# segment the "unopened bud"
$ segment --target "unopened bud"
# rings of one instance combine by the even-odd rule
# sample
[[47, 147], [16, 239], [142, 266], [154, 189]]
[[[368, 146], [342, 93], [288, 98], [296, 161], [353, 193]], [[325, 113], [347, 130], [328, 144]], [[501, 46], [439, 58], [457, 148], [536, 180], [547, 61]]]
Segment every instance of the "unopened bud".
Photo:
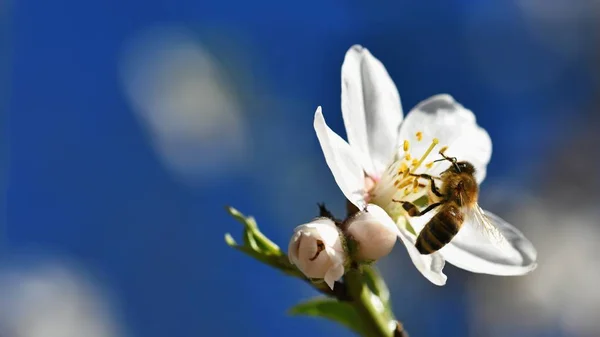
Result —
[[355, 258], [360, 261], [375, 261], [389, 254], [393, 248], [398, 236], [398, 229], [386, 212], [377, 205], [369, 204], [366, 211], [362, 211], [349, 221], [346, 228], [346, 232], [356, 244], [356, 249]]
[[334, 283], [344, 275], [344, 267], [347, 257], [341, 237], [341, 232], [332, 220], [327, 218], [319, 218], [309, 223], [296, 227], [288, 248], [288, 256], [291, 263], [297, 266], [300, 271], [310, 278], [324, 279], [330, 288], [333, 289]]

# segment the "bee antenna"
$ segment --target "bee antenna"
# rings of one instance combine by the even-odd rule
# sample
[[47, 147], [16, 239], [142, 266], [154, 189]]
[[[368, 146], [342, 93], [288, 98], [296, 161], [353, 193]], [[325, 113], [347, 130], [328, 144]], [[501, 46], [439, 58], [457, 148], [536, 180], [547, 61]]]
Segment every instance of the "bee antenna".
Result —
[[455, 157], [450, 157], [446, 156], [443, 152], [440, 152], [440, 155], [444, 158], [433, 161], [436, 162], [447, 160], [451, 162], [451, 163], [457, 171], [458, 172], [460, 173], [461, 172], [460, 168], [457, 163], [457, 158]]
[[453, 162], [453, 164], [455, 168], [459, 173], [461, 172], [460, 168], [457, 163], [455, 159]]
[[451, 162], [454, 167], [458, 173], [462, 173], [461, 172], [460, 166], [457, 163], [457, 158], [455, 157], [451, 157]]

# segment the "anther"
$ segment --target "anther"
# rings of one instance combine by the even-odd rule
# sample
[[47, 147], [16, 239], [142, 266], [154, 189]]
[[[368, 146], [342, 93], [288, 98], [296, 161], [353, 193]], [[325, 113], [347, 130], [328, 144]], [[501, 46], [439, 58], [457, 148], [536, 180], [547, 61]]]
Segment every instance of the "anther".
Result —
[[411, 163], [412, 166], [416, 166], [419, 162], [417, 159], [413, 159]]
[[428, 169], [431, 169], [434, 163], [435, 162], [430, 162], [425, 165]]
[[449, 146], [445, 146], [441, 148], [439, 152], [441, 154], [445, 153], [447, 151], [448, 147]]
[[403, 149], [406, 153], [409, 149], [410, 147], [410, 144], [408, 140], [404, 140], [403, 147]]
[[419, 130], [416, 134], [416, 137], [418, 141], [421, 141], [423, 136], [423, 133], [420, 131]]
[[406, 180], [404, 181], [396, 187], [399, 189], [401, 189], [410, 185], [413, 182], [410, 180]]
[[410, 153], [406, 153], [405, 157], [404, 158], [409, 161], [410, 161], [412, 157], [411, 157]]
[[407, 167], [406, 163], [402, 162], [400, 165], [400, 166], [398, 170], [398, 175], [403, 174], [408, 171], [408, 167]]

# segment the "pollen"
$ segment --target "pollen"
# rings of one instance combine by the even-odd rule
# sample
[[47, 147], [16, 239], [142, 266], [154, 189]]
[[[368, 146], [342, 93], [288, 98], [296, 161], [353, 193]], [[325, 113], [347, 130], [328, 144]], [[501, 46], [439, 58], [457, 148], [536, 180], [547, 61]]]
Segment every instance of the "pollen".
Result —
[[448, 147], [449, 146], [445, 146], [441, 148], [439, 152], [441, 154], [445, 153], [447, 151]]
[[408, 140], [404, 140], [403, 145], [403, 149], [406, 153], [409, 150], [410, 146], [410, 144]]
[[413, 189], [417, 189], [419, 185], [419, 182], [417, 178], [416, 177], [413, 181], [412, 186], [413, 184]]
[[417, 158], [413, 159], [411, 165], [414, 166], [418, 166], [416, 165], [420, 162], [416, 159]]
[[405, 157], [404, 158], [409, 161], [410, 161], [412, 157], [411, 157], [410, 153], [406, 153]]
[[425, 165], [428, 169], [431, 169], [433, 167], [434, 163], [435, 162], [430, 162]]
[[418, 141], [421, 141], [423, 136], [423, 133], [420, 131], [419, 130], [416, 134], [416, 137]]
[[409, 188], [405, 188], [407, 189], [404, 189], [404, 195], [406, 196], [410, 194], [411, 192], [411, 190]]

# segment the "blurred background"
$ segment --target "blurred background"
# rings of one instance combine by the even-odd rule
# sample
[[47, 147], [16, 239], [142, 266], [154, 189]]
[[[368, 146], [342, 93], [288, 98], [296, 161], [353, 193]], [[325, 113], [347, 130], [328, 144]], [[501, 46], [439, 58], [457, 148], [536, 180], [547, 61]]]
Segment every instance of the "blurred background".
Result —
[[316, 202], [325, 202], [340, 216], [345, 204], [323, 157], [311, 124], [316, 106], [322, 105], [330, 127], [344, 136], [340, 107], [340, 68], [347, 48], [361, 43], [385, 64], [400, 93], [405, 112], [428, 96], [447, 92], [472, 111], [493, 138], [494, 152], [483, 187], [481, 204], [520, 228], [538, 247], [539, 268], [529, 276], [512, 278], [470, 274], [447, 264], [448, 283], [444, 288], [431, 285], [414, 268], [401, 244], [379, 264], [391, 287], [395, 311], [411, 336], [600, 336], [600, 257], [596, 248], [600, 238], [599, 117], [600, 2], [592, 0], [521, 0], [490, 2], [324, 0], [295, 3], [282, 1], [138, 0], [123, 1], [25, 0], [0, 2], [0, 142], [1, 197], [0, 238], [0, 336], [7, 337], [322, 336], [353, 336], [346, 329], [324, 320], [285, 315], [289, 307], [316, 294], [308, 287], [227, 247], [222, 237], [226, 231], [239, 238], [242, 227], [223, 211], [226, 204], [256, 217], [263, 232], [285, 248], [295, 226], [317, 215]]

